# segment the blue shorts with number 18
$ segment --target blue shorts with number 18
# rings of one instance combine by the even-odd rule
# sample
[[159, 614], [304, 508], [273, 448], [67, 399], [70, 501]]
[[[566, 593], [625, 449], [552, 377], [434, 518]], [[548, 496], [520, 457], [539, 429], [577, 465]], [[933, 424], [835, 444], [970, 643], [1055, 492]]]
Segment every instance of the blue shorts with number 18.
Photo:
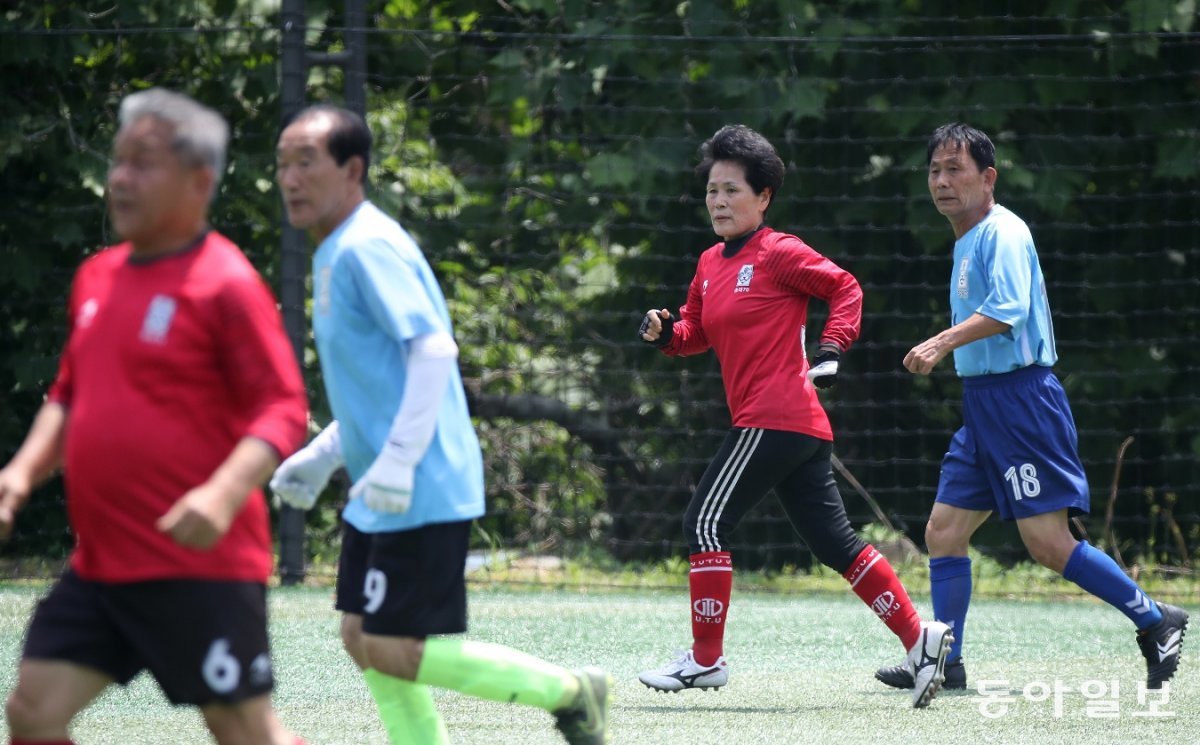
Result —
[[964, 424], [954, 436], [942, 464], [936, 501], [969, 510], [995, 510], [1003, 520], [1013, 520], [1065, 509], [1072, 515], [1090, 511], [1089, 488], [1078, 453], [1077, 432], [1065, 392], [1050, 368], [1036, 365], [1003, 374], [964, 377]]

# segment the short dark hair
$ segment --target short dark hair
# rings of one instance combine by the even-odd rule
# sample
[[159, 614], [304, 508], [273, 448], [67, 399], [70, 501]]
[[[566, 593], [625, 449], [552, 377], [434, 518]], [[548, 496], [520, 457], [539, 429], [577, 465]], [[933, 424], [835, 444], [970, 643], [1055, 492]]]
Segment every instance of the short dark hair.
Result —
[[744, 168], [746, 180], [756, 194], [761, 194], [766, 187], [771, 189], [772, 200], [778, 193], [784, 179], [785, 165], [770, 142], [763, 135], [744, 125], [737, 124], [724, 126], [699, 147], [701, 161], [694, 171], [703, 182], [707, 182], [713, 163], [720, 161], [731, 161], [739, 163]]
[[960, 147], [965, 146], [968, 152], [978, 167], [980, 171], [995, 165], [995, 147], [989, 137], [982, 131], [963, 123], [953, 122], [937, 127], [928, 140], [926, 164], [930, 164], [934, 152], [940, 147], [946, 144], [953, 143]]
[[328, 115], [333, 119], [333, 125], [327, 138], [327, 149], [338, 165], [342, 166], [352, 157], [360, 157], [363, 162], [363, 184], [368, 183], [367, 173], [369, 169], [372, 143], [372, 136], [370, 130], [362, 116], [351, 110], [329, 104], [314, 104], [298, 111], [284, 120], [284, 128], [296, 122], [320, 115]]

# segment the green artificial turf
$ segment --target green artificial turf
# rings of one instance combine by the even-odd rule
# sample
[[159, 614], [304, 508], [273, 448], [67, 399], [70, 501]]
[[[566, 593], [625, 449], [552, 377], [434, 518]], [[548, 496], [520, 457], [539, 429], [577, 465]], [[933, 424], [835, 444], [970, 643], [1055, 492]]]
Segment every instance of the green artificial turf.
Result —
[[[666, 694], [646, 689], [635, 679], [639, 670], [660, 665], [690, 640], [685, 591], [517, 591], [474, 587], [471, 591], [471, 637], [512, 646], [569, 667], [598, 663], [613, 673], [612, 727], [615, 743], [658, 745], [767, 745], [801, 743], [933, 743], [1174, 744], [1200, 741], [1200, 676], [1190, 638], [1186, 640], [1184, 662], [1161, 718], [1142, 716], [1136, 688], [1145, 673], [1130, 623], [1117, 611], [1092, 600], [1040, 601], [981, 599], [973, 604], [967, 628], [968, 691], [942, 693], [928, 710], [911, 710], [908, 692], [889, 690], [871, 677], [877, 665], [899, 663], [903, 653], [899, 643], [857, 598], [826, 593], [790, 594], [734, 593], [725, 650], [731, 666], [730, 685], [719, 691]], [[281, 588], [271, 591], [272, 634], [278, 683], [275, 702], [284, 722], [313, 745], [385, 745], [387, 741], [361, 678], [341, 648], [330, 589]], [[145, 674], [125, 689], [113, 688], [78, 719], [73, 734], [80, 745], [185, 745], [211, 742], [195, 710], [170, 706]], [[549, 714], [535, 709], [471, 699], [450, 691], [434, 693], [454, 743], [535, 745], [561, 742]], [[0, 586], [0, 682], [6, 691], [14, 684], [21, 637], [31, 607], [42, 586]], [[985, 717], [978, 685], [985, 680], [1014, 698], [1005, 715]], [[1114, 680], [1120, 689], [1116, 698], [1106, 698], [1116, 717], [1092, 717], [1081, 688], [1109, 693]], [[1031, 700], [1056, 687], [1062, 690], [1059, 713], [1053, 699]], [[928, 605], [918, 598], [918, 608], [928, 615]]]

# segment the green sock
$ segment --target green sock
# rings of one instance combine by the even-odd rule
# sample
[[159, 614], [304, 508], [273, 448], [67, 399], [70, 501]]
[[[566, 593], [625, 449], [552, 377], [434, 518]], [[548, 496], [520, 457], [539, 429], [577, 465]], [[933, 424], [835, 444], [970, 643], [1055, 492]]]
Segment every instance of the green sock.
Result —
[[450, 741], [446, 728], [434, 704], [430, 690], [427, 686], [384, 674], [374, 669], [367, 669], [362, 673], [377, 706], [380, 718], [393, 745], [447, 745]]
[[537, 707], [551, 712], [561, 708], [574, 699], [579, 689], [578, 679], [570, 671], [514, 649], [495, 644], [443, 637], [428, 637], [425, 642], [424, 653], [416, 679], [418, 683], [454, 690], [474, 697], [503, 702], [513, 702]]

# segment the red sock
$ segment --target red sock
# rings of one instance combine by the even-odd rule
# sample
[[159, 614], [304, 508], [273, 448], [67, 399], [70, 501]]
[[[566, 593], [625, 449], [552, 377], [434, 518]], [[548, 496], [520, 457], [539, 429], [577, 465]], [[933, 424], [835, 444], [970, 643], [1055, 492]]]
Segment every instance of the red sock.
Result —
[[732, 565], [730, 552], [725, 551], [693, 553], [690, 557], [689, 585], [692, 606], [693, 656], [699, 665], [712, 665], [723, 653], [723, 638], [732, 585]]
[[868, 544], [856, 558], [850, 568], [843, 576], [850, 583], [853, 590], [899, 638], [907, 651], [917, 642], [920, 636], [920, 619], [905, 589], [887, 559], [872, 546]]

